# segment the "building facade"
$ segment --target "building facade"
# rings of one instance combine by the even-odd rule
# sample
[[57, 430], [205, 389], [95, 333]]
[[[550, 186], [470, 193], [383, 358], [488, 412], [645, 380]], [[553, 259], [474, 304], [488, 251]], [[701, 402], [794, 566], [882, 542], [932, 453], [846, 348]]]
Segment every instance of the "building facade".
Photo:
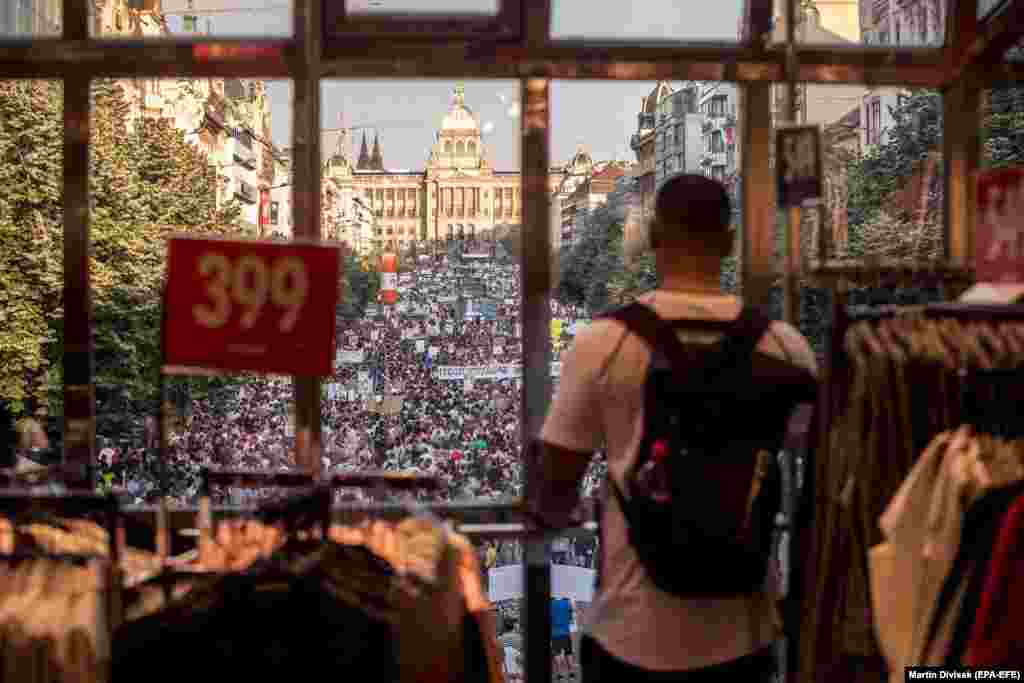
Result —
[[[423, 170], [409, 171], [386, 170], [385, 141], [376, 135], [371, 150], [364, 136], [358, 157], [353, 161], [343, 145], [339, 145], [335, 164], [331, 170], [332, 182], [342, 198], [347, 192], [353, 200], [339, 203], [349, 212], [353, 207], [368, 206], [374, 221], [370, 238], [357, 240], [351, 226], [345, 241], [365, 254], [383, 250], [406, 250], [416, 243], [443, 242], [459, 238], [491, 238], [496, 226], [520, 224], [522, 215], [522, 202], [519, 171], [495, 171], [489, 162], [479, 120], [466, 103], [464, 86], [457, 84], [449, 111], [442, 118]], [[365, 223], [359, 223], [358, 231], [365, 229]]]
[[697, 171], [702, 149], [702, 132], [703, 116], [698, 112], [699, 94], [699, 85], [694, 82], [688, 82], [684, 87], [669, 94], [658, 102], [656, 107], [657, 115], [655, 127], [655, 188], [659, 187], [669, 177], [676, 173], [687, 171]]
[[4, 0], [0, 5], [0, 35], [13, 36], [52, 36], [61, 34], [62, 0]]
[[636, 156], [637, 168], [635, 172], [639, 187], [642, 216], [646, 219], [651, 215], [656, 187], [656, 142], [657, 106], [660, 101], [672, 93], [672, 88], [669, 82], [660, 80], [649, 94], [642, 99], [637, 125], [637, 130], [630, 140], [630, 146]]
[[628, 167], [623, 162], [604, 162], [595, 165], [594, 172], [579, 185], [567, 203], [572, 206], [574, 212], [572, 230], [567, 237], [563, 234], [563, 246], [574, 246], [586, 228], [587, 220], [591, 213], [600, 206], [609, 204], [609, 197], [615, 193], [621, 179], [627, 176]]
[[291, 238], [294, 234], [292, 222], [292, 204], [291, 200], [292, 186], [292, 171], [290, 154], [288, 150], [283, 150], [274, 160], [274, 170], [273, 183], [268, 194], [268, 204], [264, 215], [265, 221], [261, 231], [264, 235], [280, 238]]
[[573, 157], [564, 167], [562, 177], [552, 197], [551, 203], [552, 213], [551, 231], [557, 235], [557, 245], [558, 249], [569, 248], [574, 244], [577, 233], [579, 209], [586, 206], [586, 193], [581, 191], [595, 171], [595, 164], [588, 151], [581, 144]]
[[[916, 0], [912, 2], [883, 0], [859, 0], [859, 11], [864, 43], [870, 45], [907, 47], [940, 45], [944, 43], [947, 6], [945, 0]], [[871, 88], [864, 94], [861, 105], [861, 144], [865, 151], [886, 142], [886, 131], [890, 130], [894, 123], [891, 111], [901, 104], [908, 91], [904, 88]]]
[[[278, 173], [277, 162], [280, 152], [272, 145], [270, 105], [265, 81], [258, 79], [165, 79], [134, 78], [118, 80], [127, 108], [127, 120], [130, 128], [145, 119], [163, 119], [182, 132], [186, 139], [204, 153], [217, 171], [219, 181], [215, 196], [219, 207], [233, 200], [240, 208], [239, 227], [247, 234], [255, 236], [268, 235], [275, 231], [270, 219], [272, 186]], [[89, 3], [93, 35], [130, 38], [166, 37], [171, 34], [159, 0], [93, 0]], [[291, 212], [281, 210], [281, 192], [276, 192], [278, 221]], [[185, 22], [187, 31], [197, 31], [195, 20]]]
[[699, 157], [699, 168], [705, 175], [731, 186], [737, 176], [740, 163], [739, 155], [738, 122], [738, 90], [735, 84], [724, 82], [709, 82], [701, 84], [698, 106], [702, 119], [701, 123], [702, 151]]

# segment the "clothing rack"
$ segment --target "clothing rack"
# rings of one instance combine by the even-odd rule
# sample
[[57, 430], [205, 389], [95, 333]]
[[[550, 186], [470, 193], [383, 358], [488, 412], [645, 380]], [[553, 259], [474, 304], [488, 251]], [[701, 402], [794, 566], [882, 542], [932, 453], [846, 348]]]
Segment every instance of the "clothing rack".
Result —
[[[942, 303], [917, 306], [889, 306], [855, 309], [844, 305], [836, 306], [829, 352], [829, 373], [821, 393], [821, 399], [818, 443], [827, 446], [837, 419], [845, 413], [845, 406], [850, 397], [854, 375], [854, 367], [845, 343], [849, 331], [856, 323], [872, 323], [905, 316], [934, 321], [955, 321], [966, 324], [975, 323], [1024, 323], [1024, 306], [1016, 306], [970, 303]], [[1009, 420], [1001, 411], [995, 420], [987, 413], [1000, 408], [991, 401], [980, 403], [969, 399], [976, 381], [979, 386], [1006, 376], [1006, 369], [989, 370], [971, 367], [962, 369], [961, 377], [967, 380], [959, 383], [960, 396], [952, 395], [953, 401], [961, 400], [961, 408], [956, 419], [975, 423], [983, 428], [1002, 425]], [[833, 497], [846, 495], [831, 487], [840, 485], [829, 480], [815, 481], [821, 476], [827, 477], [842, 470], [820, 466], [807, 469], [806, 485], [815, 491], [814, 501], [808, 501], [816, 517], [827, 509], [835, 510], [838, 504]], [[834, 570], [816, 567], [816, 556], [808, 556], [799, 566], [809, 574], [798, 583], [806, 599], [820, 605], [819, 609], [830, 610], [830, 598], [818, 592], [816, 574], [830, 573]], [[819, 539], [823, 562], [829, 562], [833, 545], [838, 548], [839, 540]], [[851, 549], [868, 540], [860, 537], [865, 532], [858, 532], [859, 541], [853, 541], [854, 529], [848, 529], [842, 534]], [[805, 635], [815, 641], [826, 632], [817, 630]], [[838, 600], [838, 589], [831, 587], [829, 595]], [[1015, 379], [1020, 378], [1021, 370], [1013, 370], [1011, 374]], [[821, 518], [814, 521], [815, 526], [826, 522]], [[810, 550], [816, 544], [808, 542], [805, 546]], [[869, 523], [866, 517], [855, 524]], [[816, 644], [810, 648], [821, 652]], [[821, 661], [828, 665], [828, 658]]]
[[[265, 518], [269, 516], [284, 518], [313, 514], [319, 517], [325, 537], [333, 520], [331, 491], [338, 489], [369, 487], [403, 491], [418, 490], [435, 490], [440, 488], [440, 480], [435, 476], [406, 473], [384, 472], [372, 472], [338, 473], [319, 480], [309, 473], [284, 471], [273, 472], [239, 469], [225, 469], [205, 467], [201, 471], [199, 522], [200, 543], [211, 538], [213, 528], [212, 487], [216, 485], [251, 489], [279, 487], [283, 488], [304, 489], [310, 492], [308, 496], [276, 506], [275, 510], [259, 509], [254, 511]], [[167, 528], [166, 523], [161, 529], [165, 544], [169, 542], [166, 538]]]
[[974, 272], [972, 268], [966, 268], [957, 264], [939, 260], [925, 261], [909, 261], [898, 259], [832, 259], [811, 260], [808, 265], [808, 276], [813, 282], [842, 289], [844, 285], [862, 286], [866, 283], [884, 285], [895, 283], [904, 283], [919, 284], [923, 282], [934, 282], [966, 286], [974, 282]]
[[209, 496], [214, 485], [243, 488], [273, 488], [309, 487], [318, 483], [332, 489], [370, 487], [382, 487], [391, 490], [405, 491], [414, 490], [435, 490], [440, 488], [440, 480], [435, 476], [396, 472], [381, 472], [371, 471], [333, 474], [317, 482], [309, 473], [288, 471], [270, 472], [256, 470], [205, 468], [201, 472], [201, 496]]
[[912, 313], [933, 320], [950, 319], [962, 322], [999, 322], [1024, 321], [1024, 305], [1015, 305], [947, 303], [919, 306], [888, 306], [874, 307], [853, 311], [848, 306], [842, 305], [835, 308], [829, 351], [829, 377], [844, 376], [847, 366], [843, 342], [850, 327], [858, 322], [882, 320]]
[[[122, 614], [120, 555], [121, 516], [118, 501], [113, 495], [103, 495], [90, 492], [73, 491], [41, 495], [17, 489], [0, 489], [0, 514], [14, 521], [23, 516], [36, 513], [49, 513], [74, 518], [82, 518], [97, 514], [101, 516], [108, 535], [107, 580], [107, 616], [111, 630], [115, 629], [120, 622]], [[13, 557], [19, 559], [30, 554], [19, 553], [15, 547]], [[59, 559], [66, 556], [41, 554], [37, 557], [54, 557]]]
[[[13, 489], [18, 490], [49, 486], [58, 486], [69, 487], [78, 475], [78, 469], [61, 464], [22, 470], [8, 468], [0, 469], [0, 489]], [[108, 492], [116, 497], [126, 491], [120, 487], [111, 487]]]

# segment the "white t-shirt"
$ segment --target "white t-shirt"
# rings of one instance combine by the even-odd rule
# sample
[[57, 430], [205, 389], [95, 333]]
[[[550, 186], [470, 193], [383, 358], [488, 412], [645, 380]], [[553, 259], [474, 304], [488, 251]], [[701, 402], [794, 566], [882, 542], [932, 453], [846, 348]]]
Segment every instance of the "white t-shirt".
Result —
[[[601, 586], [583, 629], [613, 656], [634, 666], [653, 671], [689, 670], [718, 664], [748, 655], [774, 642], [779, 634], [774, 595], [764, 594], [724, 599], [682, 599], [655, 588], [629, 543], [624, 517], [613, 496], [604, 505]], [[583, 329], [563, 358], [561, 380], [540, 437], [547, 443], [580, 453], [606, 448], [610, 476], [622, 487], [626, 472], [635, 462], [643, 429], [642, 396], [650, 355], [647, 344], [616, 321], [601, 319]], [[741, 311], [741, 302], [733, 296], [702, 295], [660, 290], [640, 298], [665, 318], [734, 319]], [[759, 343], [758, 350], [788, 360], [817, 374], [816, 359], [806, 339], [789, 324], [775, 322]], [[714, 341], [715, 333], [687, 339], [697, 342]], [[683, 561], [708, 562], [715, 558], [679, 558]]]

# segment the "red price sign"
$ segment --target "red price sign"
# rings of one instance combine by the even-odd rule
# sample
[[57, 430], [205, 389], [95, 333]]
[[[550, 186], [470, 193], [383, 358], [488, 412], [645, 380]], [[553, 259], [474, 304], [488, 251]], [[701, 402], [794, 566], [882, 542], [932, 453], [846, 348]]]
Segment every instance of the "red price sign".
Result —
[[988, 171], [979, 175], [977, 182], [977, 214], [974, 253], [975, 278], [978, 282], [995, 283], [1024, 283], [1024, 168], [1016, 167]]
[[188, 369], [208, 369], [326, 377], [333, 372], [334, 339], [341, 270], [341, 249], [336, 246], [287, 242], [235, 241], [212, 238], [173, 237], [169, 242], [167, 256], [167, 282], [165, 302], [164, 362], [170, 372]]

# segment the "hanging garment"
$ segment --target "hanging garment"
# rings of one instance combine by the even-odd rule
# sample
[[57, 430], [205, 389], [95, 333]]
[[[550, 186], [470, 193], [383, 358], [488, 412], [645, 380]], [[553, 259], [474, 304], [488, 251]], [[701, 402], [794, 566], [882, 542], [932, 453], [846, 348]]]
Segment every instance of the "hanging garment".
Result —
[[[477, 553], [469, 540], [460, 535], [449, 532], [448, 536], [450, 544], [457, 550], [459, 557], [459, 583], [468, 613], [468, 618], [474, 627], [475, 633], [468, 635], [464, 646], [467, 658], [474, 662], [472, 669], [467, 662], [466, 680], [476, 683], [505, 683], [502, 673], [504, 655], [497, 641], [498, 623], [498, 613], [487, 596]], [[469, 633], [469, 628], [464, 626], [464, 632]], [[478, 647], [481, 652], [473, 654]]]
[[965, 507], [989, 489], [1007, 486], [1015, 477], [1015, 471], [1005, 467], [990, 467], [982, 456], [983, 449], [994, 450], [997, 446], [989, 440], [970, 436], [966, 427], [951, 433], [939, 434], [925, 450], [878, 522], [887, 540], [869, 550], [872, 578], [872, 593], [875, 630], [889, 666], [890, 681], [902, 681], [904, 666], [943, 662], [942, 656], [933, 653], [945, 653], [954, 630], [957, 611], [937, 612], [940, 596], [944, 591], [957, 605], [963, 595], [945, 587], [963, 546]]
[[[801, 563], [807, 580], [800, 585], [804, 603], [799, 654], [801, 674], [805, 680], [849, 681], [854, 670], [887, 668], [873, 627], [871, 581], [868, 551], [886, 541], [878, 521], [918, 457], [936, 434], [964, 422], [963, 387], [975, 381], [961, 374], [961, 370], [1019, 367], [1020, 347], [1000, 342], [1020, 335], [1015, 323], [1000, 324], [995, 328], [903, 315], [851, 326], [842, 341], [843, 352], [826, 394], [826, 429], [814, 466], [815, 496], [813, 537], [809, 554]], [[858, 667], [851, 667], [846, 657], [856, 657]], [[989, 400], [980, 404], [994, 405], [998, 402]]]
[[[965, 370], [1021, 367], [1021, 348], [1009, 341], [1020, 337], [1019, 323], [1001, 323], [997, 326], [898, 316], [892, 319], [852, 324], [842, 341], [842, 361], [833, 372], [825, 405], [827, 426], [812, 468], [815, 485], [813, 532], [808, 555], [798, 562], [806, 579], [798, 585], [802, 595], [803, 614], [798, 653], [794, 653], [804, 680], [850, 681], [856, 671], [881, 669], [907, 645], [881, 651], [872, 612], [882, 601], [870, 591], [876, 558], [891, 551], [879, 549], [869, 561], [869, 551], [887, 540], [877, 522], [921, 454], [938, 432], [954, 429], [964, 421], [963, 387], [988, 384]], [[1003, 405], [990, 394], [979, 399], [979, 406]]]
[[65, 560], [39, 558], [0, 561], [0, 680], [22, 683], [108, 683], [111, 648], [105, 606], [105, 573], [99, 562], [77, 565]]
[[[332, 597], [392, 627], [398, 665], [402, 682], [425, 683], [467, 680], [463, 672], [470, 661], [488, 661], [486, 672], [491, 683], [501, 683], [491, 673], [501, 669], [490, 662], [497, 659], [493, 618], [472, 546], [464, 539], [446, 531], [429, 519], [409, 518], [397, 523], [374, 521], [352, 526], [333, 525], [328, 535], [332, 543], [317, 552], [317, 568], [330, 580], [325, 583]], [[211, 543], [204, 543], [203, 559], [193, 567], [198, 572], [241, 572], [262, 558], [270, 557], [289, 541], [283, 530], [254, 521], [233, 520], [219, 524]], [[154, 607], [163, 606], [163, 588], [151, 584], [135, 599], [129, 612], [130, 619], [153, 614]], [[185, 577], [172, 588], [177, 597], [205, 586], [201, 578]], [[467, 614], [480, 635], [467, 634]], [[350, 554], [359, 553], [366, 561], [352, 564]]]
[[[9, 519], [0, 519], [0, 547], [5, 552], [10, 552], [15, 548], [14, 537], [16, 533], [18, 548], [27, 542], [31, 549], [51, 554], [57, 554], [105, 557], [109, 554], [109, 535], [107, 530], [92, 521], [68, 518], [54, 518], [47, 523], [35, 522], [13, 526]], [[129, 580], [133, 577], [153, 571], [160, 564], [157, 555], [129, 547], [122, 547], [120, 551], [121, 569]]]
[[[205, 589], [196, 589], [183, 601], [160, 612], [123, 626], [116, 635], [114, 646], [114, 680], [135, 681], [142, 670], [150, 681], [212, 680], [279, 681], [312, 674], [342, 676], [358, 672], [382, 681], [400, 681], [392, 625], [371, 616], [366, 609], [345, 603], [316, 572], [297, 574], [287, 573], [249, 576], [239, 574], [222, 577]], [[360, 570], [358, 557], [350, 556], [349, 569]]]
[[961, 459], [970, 442], [965, 429], [952, 435], [941, 434], [921, 457], [881, 518], [879, 524], [887, 540], [871, 550], [875, 623], [881, 642], [888, 643], [890, 681], [903, 678], [903, 667], [919, 663], [923, 651], [925, 635], [938, 594], [953, 562], [960, 539], [963, 511], [960, 504], [968, 485]]
[[1024, 584], [1020, 581], [1024, 573], [1024, 495], [1020, 495], [1011, 505], [1005, 517], [993, 550], [988, 571], [981, 594], [980, 602], [963, 662], [967, 666], [977, 667], [1020, 666], [1024, 661]]
[[962, 539], [954, 562], [937, 598], [928, 633], [920, 658], [922, 665], [945, 666], [959, 666], [978, 607], [982, 585], [987, 574], [991, 551], [1010, 504], [1024, 491], [1024, 483], [1019, 483], [994, 489], [986, 493], [969, 508], [965, 516]]

